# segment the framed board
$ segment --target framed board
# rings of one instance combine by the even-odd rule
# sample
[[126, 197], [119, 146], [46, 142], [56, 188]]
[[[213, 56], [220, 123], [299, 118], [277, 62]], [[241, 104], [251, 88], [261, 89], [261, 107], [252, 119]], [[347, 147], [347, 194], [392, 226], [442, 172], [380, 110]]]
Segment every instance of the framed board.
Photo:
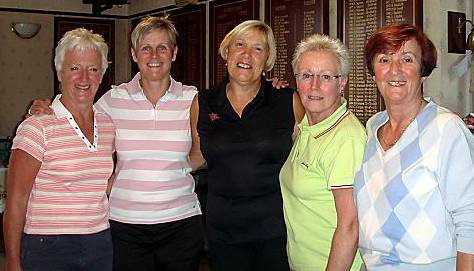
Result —
[[314, 33], [329, 34], [329, 0], [266, 0], [266, 22], [270, 25], [273, 30], [276, 43], [277, 57], [274, 68], [268, 76], [288, 80], [291, 87], [296, 88], [296, 85], [291, 64], [293, 52], [299, 42], [306, 37]]
[[364, 47], [368, 38], [378, 29], [387, 25], [402, 23], [414, 24], [422, 29], [422, 0], [338, 0], [338, 18], [342, 18], [338, 24], [338, 35], [347, 47], [352, 60], [348, 86], [344, 94], [348, 101], [349, 109], [364, 123], [374, 114], [379, 111], [384, 109], [383, 101], [370, 74], [368, 72], [365, 66]]

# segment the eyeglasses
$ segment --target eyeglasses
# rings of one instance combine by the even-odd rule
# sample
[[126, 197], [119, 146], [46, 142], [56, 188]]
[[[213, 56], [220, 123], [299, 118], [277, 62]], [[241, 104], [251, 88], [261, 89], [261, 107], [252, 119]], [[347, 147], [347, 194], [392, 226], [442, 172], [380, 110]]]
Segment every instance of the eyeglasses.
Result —
[[339, 78], [343, 76], [342, 75], [338, 75], [320, 74], [303, 73], [299, 74], [295, 74], [295, 77], [297, 81], [305, 83], [312, 83], [314, 78], [318, 78], [320, 83], [322, 84], [326, 84], [331, 83], [335, 81]]

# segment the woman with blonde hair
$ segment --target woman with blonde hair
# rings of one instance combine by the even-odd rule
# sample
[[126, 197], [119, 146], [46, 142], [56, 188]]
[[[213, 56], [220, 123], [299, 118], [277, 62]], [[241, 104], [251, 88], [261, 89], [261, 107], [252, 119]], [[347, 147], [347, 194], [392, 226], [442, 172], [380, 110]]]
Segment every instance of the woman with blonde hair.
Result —
[[[289, 270], [286, 252], [286, 233], [283, 216], [281, 195], [278, 178], [278, 174], [291, 148], [294, 130], [302, 115], [301, 106], [297, 95], [292, 89], [286, 88], [275, 90], [271, 83], [265, 80], [263, 73], [272, 69], [276, 58], [275, 42], [271, 28], [261, 21], [250, 20], [240, 24], [227, 34], [220, 46], [219, 51], [226, 63], [228, 75], [218, 86], [199, 92], [198, 98], [193, 101], [192, 116], [193, 135], [196, 143], [200, 141], [200, 149], [207, 162], [209, 171], [208, 180], [207, 225], [211, 263], [215, 271]], [[194, 145], [194, 154], [200, 156], [199, 145]]]

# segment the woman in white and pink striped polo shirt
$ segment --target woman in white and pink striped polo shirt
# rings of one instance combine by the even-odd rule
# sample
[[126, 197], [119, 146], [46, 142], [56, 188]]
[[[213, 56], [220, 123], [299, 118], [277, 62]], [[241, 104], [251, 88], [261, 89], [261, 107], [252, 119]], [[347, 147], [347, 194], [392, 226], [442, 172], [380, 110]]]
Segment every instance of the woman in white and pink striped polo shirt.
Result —
[[8, 187], [5, 216], [6, 270], [94, 270], [101, 271], [112, 270], [112, 243], [108, 220], [109, 206], [106, 191], [113, 168], [112, 158], [115, 130], [113, 123], [107, 115], [94, 111], [93, 100], [107, 67], [107, 58], [108, 48], [102, 37], [82, 28], [66, 32], [56, 48], [54, 63], [63, 94], [52, 102], [53, 115], [34, 116], [27, 119], [20, 125], [13, 143], [9, 174], [7, 181]]
[[[196, 87], [184, 85], [170, 77], [171, 66], [177, 56], [177, 29], [167, 17], [146, 17], [136, 26], [131, 35], [131, 51], [133, 59], [138, 65], [139, 71], [130, 82], [114, 86], [95, 103], [97, 109], [104, 112], [113, 120], [116, 131], [115, 144], [117, 160], [110, 198], [110, 224], [113, 240], [114, 262], [113, 267], [114, 271], [142, 270], [198, 270], [204, 244], [200, 205], [194, 189], [194, 181], [191, 175], [191, 164], [188, 156], [192, 143], [190, 127], [190, 109], [192, 101], [197, 92]], [[48, 113], [47, 102], [36, 100], [32, 109], [35, 114]]]

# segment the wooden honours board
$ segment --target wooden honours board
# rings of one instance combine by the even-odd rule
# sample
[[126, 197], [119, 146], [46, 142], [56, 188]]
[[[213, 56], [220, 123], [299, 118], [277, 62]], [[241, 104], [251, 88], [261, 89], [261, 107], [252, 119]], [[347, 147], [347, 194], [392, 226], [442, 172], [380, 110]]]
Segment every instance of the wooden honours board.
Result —
[[314, 33], [320, 33], [329, 34], [329, 28], [328, 20], [329, 12], [329, 0], [266, 0], [266, 22], [272, 27], [276, 42], [277, 58], [274, 67], [268, 76], [288, 80], [291, 87], [295, 88], [296, 86], [291, 63], [294, 50], [298, 43], [306, 37]]
[[172, 65], [171, 73], [174, 79], [188, 85], [196, 86], [199, 91], [205, 88], [205, 77], [206, 71], [205, 54], [205, 31], [206, 27], [205, 22], [205, 5], [189, 5], [191, 6], [170, 12], [170, 18], [174, 23], [179, 35], [177, 40], [178, 52], [176, 60]]
[[338, 21], [338, 33], [339, 37], [348, 48], [352, 61], [348, 86], [345, 92], [345, 96], [348, 100], [349, 109], [364, 123], [374, 114], [379, 111], [384, 109], [383, 101], [370, 74], [368, 72], [365, 66], [364, 47], [368, 38], [378, 29], [384, 26], [393, 24], [404, 23], [413, 24], [422, 27], [422, 0], [338, 0], [338, 18], [342, 18]]

